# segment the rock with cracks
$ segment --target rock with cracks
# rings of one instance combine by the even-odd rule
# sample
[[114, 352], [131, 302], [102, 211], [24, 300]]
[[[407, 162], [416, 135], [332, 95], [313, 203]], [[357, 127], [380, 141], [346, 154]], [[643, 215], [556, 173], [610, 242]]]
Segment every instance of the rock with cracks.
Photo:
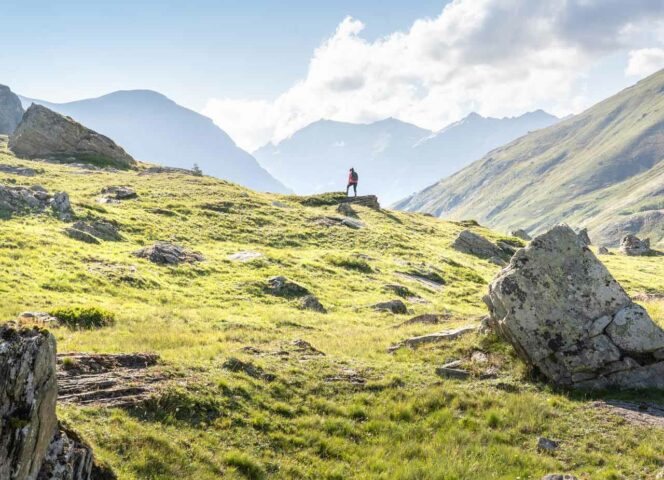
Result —
[[659, 353], [664, 351], [664, 331], [657, 326], [642, 307], [634, 303], [605, 267], [575, 233], [568, 226], [559, 226], [534, 239], [529, 246], [517, 252], [508, 266], [499, 273], [489, 286], [489, 293], [485, 298], [491, 314], [491, 325], [498, 334], [513, 345], [519, 355], [529, 364], [535, 367], [555, 385], [582, 389], [629, 388], [664, 388], [664, 364]]
[[22, 120], [13, 133], [9, 140], [9, 147], [17, 156], [27, 158], [53, 158], [66, 161], [70, 163], [74, 162], [89, 163], [97, 165], [107, 165], [123, 168], [128, 168], [136, 166], [136, 161], [119, 146], [109, 138], [85, 127], [72, 119], [59, 114], [43, 106], [34, 104], [24, 113]]
[[193, 263], [203, 261], [205, 257], [200, 253], [191, 251], [181, 246], [169, 243], [157, 243], [153, 245], [139, 250], [133, 253], [137, 257], [147, 259], [154, 263], [164, 265], [175, 265], [183, 263]]

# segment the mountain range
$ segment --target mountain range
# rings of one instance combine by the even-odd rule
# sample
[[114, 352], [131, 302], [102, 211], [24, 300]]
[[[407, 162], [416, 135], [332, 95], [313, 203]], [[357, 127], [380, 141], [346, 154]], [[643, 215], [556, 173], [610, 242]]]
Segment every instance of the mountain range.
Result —
[[312, 194], [345, 188], [347, 171], [352, 165], [360, 175], [360, 191], [378, 195], [382, 203], [387, 205], [429, 185], [432, 180], [450, 175], [492, 149], [529, 132], [555, 123], [559, 119], [539, 110], [511, 118], [486, 118], [474, 113], [436, 133], [392, 118], [368, 124], [355, 124], [326, 120], [317, 121], [298, 131], [288, 138], [276, 144], [268, 144], [255, 151], [253, 156], [276, 178], [299, 194]]
[[553, 126], [534, 132], [492, 151], [466, 168], [397, 203], [396, 207], [403, 210], [425, 212], [449, 219], [475, 219], [482, 223], [505, 231], [522, 228], [533, 234], [539, 233], [560, 222], [589, 229], [592, 240], [609, 246], [617, 244], [622, 236], [627, 233], [650, 236], [652, 241], [661, 244], [664, 238], [664, 93], [664, 69], [577, 115], [565, 119]]
[[137, 160], [169, 166], [191, 169], [195, 163], [201, 168], [204, 174], [235, 182], [256, 190], [287, 194], [288, 189], [265, 171], [249, 153], [239, 148], [227, 134], [213, 123], [211, 119], [179, 105], [162, 94], [147, 90], [116, 91], [102, 97], [65, 103], [55, 103], [23, 97], [19, 97], [26, 108], [32, 103], [37, 103], [76, 120], [88, 127], [113, 139]]

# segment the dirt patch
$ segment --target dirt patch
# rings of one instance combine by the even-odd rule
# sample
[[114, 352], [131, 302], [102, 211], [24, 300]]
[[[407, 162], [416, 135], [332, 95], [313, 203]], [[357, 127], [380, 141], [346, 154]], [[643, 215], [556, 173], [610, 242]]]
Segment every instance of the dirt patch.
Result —
[[157, 355], [141, 353], [135, 354], [100, 354], [64, 353], [58, 354], [57, 365], [58, 391], [58, 401], [65, 404], [124, 408], [136, 406], [148, 398], [169, 379], [169, 375], [162, 371], [157, 365], [159, 359]]
[[628, 423], [641, 426], [653, 428], [664, 428], [664, 406], [647, 402], [636, 403], [613, 400], [608, 400], [604, 401], [597, 401], [590, 404], [591, 408], [602, 410], [625, 419]]

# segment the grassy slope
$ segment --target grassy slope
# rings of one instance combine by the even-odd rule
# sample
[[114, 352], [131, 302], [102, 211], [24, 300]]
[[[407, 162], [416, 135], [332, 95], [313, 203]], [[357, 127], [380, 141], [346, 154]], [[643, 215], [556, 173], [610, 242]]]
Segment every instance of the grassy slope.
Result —
[[[623, 221], [633, 212], [664, 209], [664, 167], [661, 154], [664, 144], [664, 74], [663, 70], [578, 115], [545, 129], [534, 132], [492, 152], [457, 174], [434, 185], [401, 203], [398, 207], [412, 211], [429, 211], [448, 218], [476, 218], [482, 223], [506, 230], [521, 228], [539, 232], [554, 224], [565, 222], [579, 226], [586, 226], [599, 237], [603, 226]], [[643, 229], [642, 233], [650, 235], [655, 243], [664, 240], [664, 225]], [[603, 241], [615, 242], [618, 237], [601, 237]]]
[[[525, 370], [508, 347], [492, 338], [472, 335], [451, 344], [388, 355], [385, 347], [406, 337], [440, 330], [441, 325], [392, 328], [408, 317], [376, 313], [365, 306], [394, 297], [382, 291], [383, 284], [398, 281], [432, 303], [408, 305], [417, 313], [448, 311], [453, 315], [443, 328], [476, 322], [485, 311], [480, 299], [498, 267], [450, 249], [451, 241], [465, 227], [416, 214], [358, 209], [367, 229], [327, 228], [307, 222], [310, 217], [333, 212], [333, 207], [303, 207], [289, 197], [290, 209], [272, 207], [273, 196], [254, 193], [221, 181], [176, 174], [139, 176], [134, 172], [84, 174], [72, 167], [43, 164], [44, 173], [32, 179], [0, 173], [0, 183], [41, 184], [49, 190], [68, 190], [77, 213], [117, 220], [127, 241], [90, 246], [61, 235], [62, 223], [47, 215], [14, 218], [0, 223], [0, 315], [7, 320], [26, 310], [43, 310], [76, 304], [98, 305], [117, 313], [117, 325], [94, 331], [55, 330], [60, 351], [159, 352], [167, 368], [178, 374], [177, 383], [143, 410], [130, 411], [60, 406], [60, 414], [94, 445], [97, 455], [112, 465], [122, 479], [311, 478], [455, 479], [460, 478], [538, 478], [546, 472], [564, 470], [597, 478], [649, 478], [662, 467], [664, 431], [635, 427], [591, 409], [585, 399], [558, 393], [526, 378]], [[664, 262], [655, 258], [601, 257], [630, 292], [664, 291]], [[490, 352], [490, 361], [500, 367], [499, 379], [461, 382], [436, 378], [434, 368], [448, 360], [467, 357], [478, 348]], [[132, 257], [129, 252], [157, 240], [172, 240], [203, 252], [208, 260], [198, 265], [160, 267]], [[330, 310], [326, 315], [301, 311], [296, 302], [265, 295], [260, 286], [268, 277], [281, 273], [310, 288]], [[396, 278], [393, 272], [409, 268], [403, 262], [439, 269], [448, 284], [441, 294]], [[274, 352], [293, 339], [305, 339], [327, 355], [316, 359], [269, 356], [255, 358], [241, 350], [248, 345]], [[223, 370], [222, 363], [231, 356], [254, 362], [278, 378], [270, 383]], [[98, 205], [94, 199], [103, 186], [121, 184], [134, 186], [141, 198], [116, 205]], [[534, 446], [539, 435], [566, 440], [554, 455], [539, 454]], [[227, 261], [227, 255], [247, 248], [264, 253], [265, 258], [241, 265]], [[367, 379], [365, 387], [325, 380], [352, 369]], [[343, 267], [358, 264], [352, 253], [368, 254], [369, 273]], [[664, 323], [663, 303], [645, 304], [660, 323]], [[202, 209], [201, 204], [226, 202], [227, 214]], [[0, 163], [27, 165], [1, 151]], [[659, 393], [638, 397], [664, 401]], [[494, 239], [493, 232], [477, 229]]]

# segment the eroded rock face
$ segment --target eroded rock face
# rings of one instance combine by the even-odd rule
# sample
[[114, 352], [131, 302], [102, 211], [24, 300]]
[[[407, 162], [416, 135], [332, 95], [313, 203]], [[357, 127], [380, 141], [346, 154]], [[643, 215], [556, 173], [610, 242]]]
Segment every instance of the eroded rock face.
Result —
[[529, 246], [516, 252], [508, 267], [499, 273], [489, 286], [489, 294], [484, 298], [491, 312], [491, 324], [498, 334], [512, 344], [523, 359], [540, 370], [555, 385], [589, 389], [599, 389], [613, 386], [623, 388], [664, 388], [664, 362], [658, 361], [656, 353], [664, 347], [664, 331], [654, 324], [644, 309], [633, 303], [623, 289], [577, 235], [568, 226], [559, 226], [534, 239]]
[[57, 389], [55, 357], [56, 352], [55, 339], [51, 334], [38, 330], [17, 330], [5, 325], [0, 328], [0, 409], [0, 478], [11, 480], [31, 480], [36, 478], [57, 428], [56, 409]]
[[26, 158], [51, 158], [88, 163], [126, 168], [134, 167], [136, 163], [134, 159], [110, 139], [78, 123], [72, 119], [54, 112], [43, 106], [33, 104], [25, 113], [22, 119], [9, 139], [9, 148], [18, 156]]
[[64, 427], [60, 426], [52, 440], [49, 446], [40, 471], [37, 480], [96, 480], [92, 474], [94, 459], [92, 449], [78, 438], [72, 431], [65, 431]]
[[181, 246], [168, 243], [157, 243], [152, 246], [146, 247], [133, 253], [137, 257], [147, 259], [153, 263], [165, 265], [174, 265], [182, 263], [191, 263], [203, 261], [205, 257], [200, 253], [191, 251]]
[[625, 235], [622, 240], [620, 246], [620, 252], [625, 255], [632, 256], [637, 256], [648, 255], [652, 253], [650, 246], [650, 240], [648, 239], [641, 240], [634, 235]]
[[20, 99], [6, 86], [0, 84], [0, 134], [11, 135], [18, 125], [20, 123], [24, 113]]

